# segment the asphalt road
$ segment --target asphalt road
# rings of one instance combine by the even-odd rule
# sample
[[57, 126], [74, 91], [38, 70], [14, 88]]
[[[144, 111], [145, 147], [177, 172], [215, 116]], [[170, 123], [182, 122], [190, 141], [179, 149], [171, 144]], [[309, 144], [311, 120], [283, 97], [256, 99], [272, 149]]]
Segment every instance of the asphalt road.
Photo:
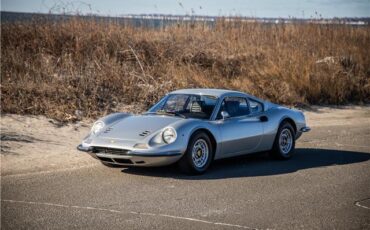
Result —
[[70, 170], [62, 170], [3, 176], [1, 180], [1, 229], [8, 229], [159, 229], [370, 229], [370, 130], [367, 126], [340, 125], [315, 128], [298, 141], [296, 155], [289, 161], [276, 161], [263, 154], [225, 160], [215, 162], [209, 172], [201, 176], [184, 176], [174, 167], [143, 169], [134, 168], [130, 169], [108, 168], [99, 164]]

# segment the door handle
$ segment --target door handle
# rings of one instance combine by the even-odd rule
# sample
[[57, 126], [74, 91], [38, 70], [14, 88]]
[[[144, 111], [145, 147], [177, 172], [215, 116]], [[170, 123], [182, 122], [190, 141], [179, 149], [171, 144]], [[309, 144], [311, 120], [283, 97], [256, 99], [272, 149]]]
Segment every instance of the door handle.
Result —
[[263, 116], [259, 116], [261, 117], [259, 118], [261, 122], [267, 122], [268, 121], [268, 117], [264, 115]]

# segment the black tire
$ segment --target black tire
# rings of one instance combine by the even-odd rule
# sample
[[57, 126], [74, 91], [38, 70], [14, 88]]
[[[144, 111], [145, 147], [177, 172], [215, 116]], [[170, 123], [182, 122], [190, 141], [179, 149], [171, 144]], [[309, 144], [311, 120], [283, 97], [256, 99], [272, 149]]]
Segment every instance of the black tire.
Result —
[[[190, 140], [186, 151], [183, 157], [179, 160], [178, 165], [181, 171], [187, 174], [194, 175], [199, 175], [204, 173], [209, 167], [213, 159], [213, 147], [209, 137], [206, 133], [202, 132], [198, 132], [194, 134], [193, 134]], [[195, 144], [199, 141], [201, 142], [201, 140], [204, 140], [207, 145], [208, 149], [208, 157], [205, 161], [205, 165], [201, 167], [197, 167], [193, 160], [192, 153]]]
[[[283, 122], [279, 127], [277, 134], [274, 141], [273, 147], [270, 153], [272, 154], [270, 155], [276, 159], [285, 160], [291, 158], [294, 153], [295, 149], [295, 132], [293, 126], [288, 122]], [[284, 148], [280, 146], [280, 136], [284, 133], [288, 133], [290, 132], [292, 139], [292, 141], [291, 146], [289, 151], [285, 152], [281, 149]]]

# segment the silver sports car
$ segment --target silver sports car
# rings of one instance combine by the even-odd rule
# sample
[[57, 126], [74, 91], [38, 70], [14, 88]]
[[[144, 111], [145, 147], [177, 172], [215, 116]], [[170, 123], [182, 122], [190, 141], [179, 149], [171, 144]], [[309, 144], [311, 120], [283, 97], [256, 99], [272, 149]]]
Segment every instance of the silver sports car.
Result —
[[287, 159], [291, 157], [295, 148], [295, 141], [300, 137], [302, 133], [311, 130], [306, 125], [304, 114], [300, 111], [288, 108], [268, 102], [242, 92], [216, 89], [184, 89], [169, 93], [146, 112], [140, 115], [133, 115], [125, 113], [114, 113], [102, 118], [95, 122], [90, 132], [78, 147], [78, 150], [87, 152], [107, 166], [158, 166], [167, 165], [177, 162], [180, 168], [187, 173], [198, 174], [205, 172], [213, 160], [259, 152], [270, 151], [271, 155], [280, 159]]

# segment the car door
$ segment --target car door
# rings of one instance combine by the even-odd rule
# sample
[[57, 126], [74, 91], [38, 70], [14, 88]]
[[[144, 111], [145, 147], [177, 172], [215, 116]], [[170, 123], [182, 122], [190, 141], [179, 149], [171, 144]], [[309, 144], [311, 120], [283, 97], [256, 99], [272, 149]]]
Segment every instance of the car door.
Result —
[[[221, 147], [223, 156], [234, 156], [254, 152], [258, 147], [261, 141], [263, 134], [263, 125], [260, 119], [260, 116], [254, 116], [255, 113], [251, 113], [249, 105], [247, 98], [243, 97], [225, 97], [221, 105], [219, 113], [217, 117], [221, 136], [222, 143]], [[229, 117], [223, 119], [221, 115], [221, 111], [226, 111], [229, 115]]]

